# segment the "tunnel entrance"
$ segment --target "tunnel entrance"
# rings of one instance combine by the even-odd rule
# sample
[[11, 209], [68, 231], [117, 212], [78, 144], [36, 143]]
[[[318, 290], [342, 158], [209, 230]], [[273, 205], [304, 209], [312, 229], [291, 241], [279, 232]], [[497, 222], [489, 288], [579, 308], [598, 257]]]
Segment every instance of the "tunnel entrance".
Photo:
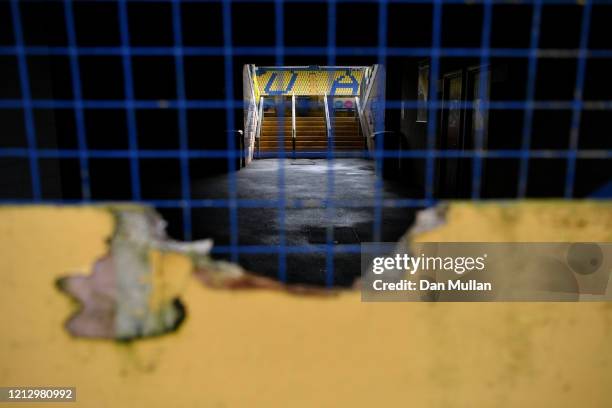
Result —
[[308, 66], [260, 67], [253, 65], [245, 65], [243, 71], [243, 84], [245, 107], [244, 121], [246, 157], [248, 162], [255, 158], [288, 157], [365, 157], [368, 150], [368, 140], [384, 120], [384, 110], [381, 101], [384, 94], [384, 76], [382, 66]]

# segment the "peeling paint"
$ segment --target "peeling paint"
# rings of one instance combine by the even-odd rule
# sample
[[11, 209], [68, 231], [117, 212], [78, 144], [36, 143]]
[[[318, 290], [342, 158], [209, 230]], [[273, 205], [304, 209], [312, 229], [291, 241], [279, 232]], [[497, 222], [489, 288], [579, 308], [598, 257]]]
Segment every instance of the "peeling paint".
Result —
[[76, 336], [120, 339], [126, 340], [157, 335], [176, 329], [184, 319], [185, 310], [178, 296], [190, 276], [184, 270], [165, 271], [162, 258], [173, 254], [187, 254], [194, 258], [207, 256], [213, 242], [209, 240], [181, 243], [167, 239], [165, 231], [165, 223], [154, 210], [144, 207], [126, 207], [108, 207], [115, 221], [114, 231], [109, 241], [108, 253], [95, 262], [90, 276], [70, 276], [58, 279], [58, 287], [78, 301], [82, 308], [66, 322], [67, 331]]
[[[192, 271], [201, 283], [215, 289], [265, 289], [284, 290], [296, 294], [317, 294], [325, 296], [334, 295], [334, 291], [300, 285], [286, 285], [274, 280], [248, 273], [239, 265], [224, 261], [216, 261], [208, 256], [213, 240], [201, 240], [188, 243], [175, 241], [168, 238], [165, 231], [166, 225], [158, 213], [147, 207], [127, 206], [111, 207], [107, 208], [115, 221], [114, 231], [109, 240], [108, 252], [96, 261], [89, 276], [80, 275], [63, 277], [57, 280], [58, 288], [75, 299], [80, 305], [80, 309], [66, 321], [66, 329], [74, 336], [83, 337], [128, 340], [159, 335], [176, 330], [185, 319], [185, 308], [179, 298]], [[181, 255], [189, 263], [189, 267], [167, 270], [164, 258]]]

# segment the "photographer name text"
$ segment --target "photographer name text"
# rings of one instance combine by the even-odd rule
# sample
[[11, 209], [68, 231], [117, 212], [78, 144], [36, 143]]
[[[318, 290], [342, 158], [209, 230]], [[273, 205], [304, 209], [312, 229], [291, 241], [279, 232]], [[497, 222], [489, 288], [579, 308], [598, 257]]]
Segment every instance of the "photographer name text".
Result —
[[[372, 272], [376, 275], [381, 275], [387, 271], [402, 272], [412, 275], [418, 272], [431, 272], [440, 271], [453, 272], [457, 275], [462, 275], [467, 272], [485, 270], [487, 254], [477, 257], [450, 257], [422, 256], [397, 255], [390, 257], [378, 257], [373, 259]], [[376, 291], [492, 291], [492, 284], [488, 282], [481, 282], [474, 279], [449, 279], [444, 282], [437, 282], [428, 278], [421, 279], [407, 279], [388, 281], [377, 279], [372, 282], [372, 288]]]

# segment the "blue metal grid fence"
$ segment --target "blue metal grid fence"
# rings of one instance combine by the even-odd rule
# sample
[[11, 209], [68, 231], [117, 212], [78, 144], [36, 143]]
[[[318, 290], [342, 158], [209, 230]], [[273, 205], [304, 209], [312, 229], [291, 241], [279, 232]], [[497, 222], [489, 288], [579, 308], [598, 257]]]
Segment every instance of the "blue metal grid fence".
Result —
[[[437, 124], [435, 120], [428, 121], [426, 149], [397, 151], [387, 150], [378, 142], [372, 155], [376, 159], [393, 157], [425, 159], [425, 197], [418, 199], [383, 199], [381, 171], [378, 167], [375, 189], [373, 238], [378, 241], [381, 237], [382, 209], [386, 207], [422, 207], [434, 204], [435, 160], [441, 158], [463, 158], [472, 160], [472, 199], [481, 199], [482, 160], [489, 158], [519, 159], [518, 197], [526, 197], [529, 159], [566, 159], [565, 197], [573, 198], [577, 159], [611, 159], [612, 149], [580, 150], [579, 145], [581, 115], [585, 111], [612, 111], [612, 101], [588, 101], [583, 99], [587, 60], [612, 57], [612, 49], [588, 49], [592, 4], [608, 3], [603, 0], [583, 0], [579, 49], [544, 50], [539, 48], [540, 26], [543, 5], [551, 4], [575, 4], [575, 0], [523, 0], [518, 3], [532, 6], [531, 38], [529, 48], [491, 48], [492, 6], [516, 1], [490, 0], [468, 0], [484, 6], [481, 46], [477, 48], [446, 48], [441, 43], [443, 5], [467, 3], [463, 0], [315, 0], [327, 4], [327, 46], [294, 47], [283, 44], [284, 2], [279, 0], [92, 0], [117, 3], [121, 46], [78, 46], [73, 0], [57, 0], [64, 8], [67, 46], [33, 46], [25, 43], [20, 0], [9, 0], [14, 33], [14, 45], [0, 46], [0, 55], [17, 57], [21, 99], [0, 99], [0, 109], [23, 109], [27, 148], [0, 148], [0, 158], [28, 158], [32, 190], [32, 199], [1, 199], [0, 204], [51, 203], [93, 203], [90, 186], [89, 159], [129, 159], [132, 200], [163, 208], [178, 208], [182, 210], [184, 239], [192, 238], [192, 208], [227, 208], [230, 215], [230, 245], [214, 247], [216, 253], [229, 254], [235, 262], [240, 254], [279, 254], [278, 275], [280, 280], [286, 281], [286, 255], [298, 253], [325, 253], [327, 257], [326, 284], [331, 285], [334, 279], [334, 253], [359, 253], [360, 245], [333, 245], [332, 221], [335, 207], [363, 207], [363, 202], [333, 199], [333, 152], [328, 148], [327, 198], [318, 203], [285, 197], [285, 177], [282, 162], [279, 166], [279, 194], [275, 200], [238, 199], [234, 159], [240, 156], [232, 134], [227, 134], [227, 150], [189, 149], [187, 114], [189, 109], [225, 109], [228, 130], [234, 128], [235, 110], [243, 108], [243, 101], [234, 99], [234, 56], [272, 56], [277, 65], [283, 65], [285, 56], [303, 56], [326, 55], [328, 65], [335, 65], [337, 56], [363, 55], [375, 57], [384, 67], [389, 57], [429, 57], [431, 78], [438, 78], [442, 57], [476, 57], [484, 67], [493, 57], [528, 58], [528, 70], [525, 100], [516, 101], [483, 101], [479, 108], [524, 111], [520, 150], [483, 150], [482, 131], [477, 134], [474, 150], [436, 150]], [[136, 109], [160, 109], [159, 101], [140, 100], [135, 98], [132, 59], [136, 56], [171, 56], [174, 60], [177, 99], [165, 101], [164, 108], [178, 110], [179, 150], [148, 150], [139, 148], [136, 121]], [[428, 4], [433, 7], [431, 47], [391, 47], [387, 45], [388, 3]], [[131, 45], [127, 6], [129, 2], [152, 3], [171, 3], [174, 45], [144, 47]], [[232, 40], [232, 4], [240, 2], [273, 3], [275, 12], [275, 46], [235, 46]], [[378, 47], [345, 47], [336, 45], [336, 21], [337, 3], [354, 3], [365, 2], [378, 4]], [[92, 100], [83, 98], [79, 61], [81, 56], [120, 56], [122, 60], [124, 98], [119, 100]], [[69, 57], [73, 99], [36, 99], [32, 98], [27, 56], [56, 55]], [[184, 46], [180, 3], [196, 1], [220, 3], [222, 8], [223, 46]], [[186, 99], [184, 56], [221, 56], [224, 61], [225, 99]], [[578, 60], [573, 101], [534, 100], [538, 57]], [[88, 149], [84, 113], [84, 109], [121, 109], [127, 112], [128, 149]], [[81, 199], [49, 200], [42, 198], [39, 160], [47, 158], [78, 158], [82, 195]], [[141, 197], [140, 158], [172, 158], [180, 160], [181, 195], [173, 199], [146, 200]], [[56, 149], [38, 148], [33, 110], [38, 108], [74, 110], [78, 149]], [[285, 209], [290, 208], [313, 208], [326, 208], [328, 224], [326, 245], [288, 246], [284, 238]], [[189, 160], [194, 158], [227, 159], [229, 175], [229, 195], [227, 199], [195, 199], [191, 197]], [[572, 114], [569, 150], [531, 150], [533, 114], [535, 110], [570, 110]], [[277, 208], [280, 229], [279, 246], [239, 245], [238, 208]], [[437, 97], [437, 81], [431, 80], [427, 111], [433, 119], [442, 106]], [[388, 109], [417, 108], [420, 102], [386, 100]], [[484, 92], [487, 77], [485, 72], [480, 78], [480, 92]], [[471, 108], [470, 102], [464, 102], [464, 107]], [[362, 157], [362, 153], [356, 152], [354, 157]]]

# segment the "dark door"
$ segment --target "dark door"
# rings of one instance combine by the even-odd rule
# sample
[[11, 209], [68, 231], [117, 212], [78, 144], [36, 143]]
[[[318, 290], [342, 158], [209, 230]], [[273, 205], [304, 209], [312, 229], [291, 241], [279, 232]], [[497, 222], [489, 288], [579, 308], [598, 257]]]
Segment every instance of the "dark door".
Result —
[[[483, 71], [481, 68], [473, 68], [468, 71], [467, 78], [467, 90], [466, 101], [471, 102], [472, 108], [466, 109], [466, 135], [468, 135], [465, 148], [472, 149], [479, 146], [486, 150], [488, 143], [488, 109], [481, 109], [482, 101], [489, 101], [489, 87], [490, 71], [486, 70], [486, 78], [482, 79]], [[486, 84], [483, 90], [480, 89], [484, 81]]]
[[[441, 137], [439, 143], [439, 150], [460, 150], [463, 148], [462, 127], [462, 111], [461, 106], [463, 82], [463, 76], [461, 71], [457, 71], [443, 76], [442, 97], [442, 117], [440, 133]], [[460, 167], [458, 158], [444, 158], [439, 161], [439, 185], [439, 195], [443, 197], [458, 197], [459, 189], [458, 183]]]

